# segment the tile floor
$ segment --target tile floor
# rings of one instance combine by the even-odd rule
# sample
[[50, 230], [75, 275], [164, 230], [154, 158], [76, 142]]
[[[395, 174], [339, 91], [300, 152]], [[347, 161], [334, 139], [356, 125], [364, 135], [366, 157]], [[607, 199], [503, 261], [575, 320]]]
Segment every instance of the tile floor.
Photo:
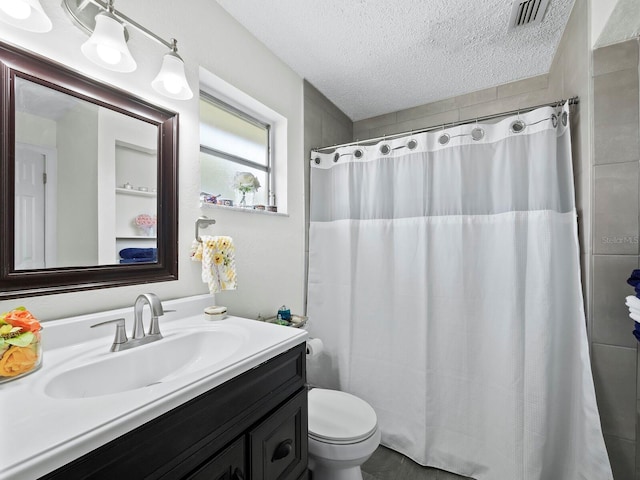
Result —
[[466, 477], [460, 476], [449, 472], [419, 465], [403, 455], [383, 446], [379, 446], [370, 459], [362, 465], [363, 480], [473, 480]]

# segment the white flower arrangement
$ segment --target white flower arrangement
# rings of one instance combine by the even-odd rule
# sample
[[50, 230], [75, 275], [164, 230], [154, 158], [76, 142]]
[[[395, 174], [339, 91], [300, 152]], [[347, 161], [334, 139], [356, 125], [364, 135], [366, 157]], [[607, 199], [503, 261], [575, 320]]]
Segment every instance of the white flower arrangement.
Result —
[[244, 194], [251, 192], [256, 192], [261, 186], [259, 180], [252, 174], [248, 172], [236, 172], [233, 179], [232, 188]]

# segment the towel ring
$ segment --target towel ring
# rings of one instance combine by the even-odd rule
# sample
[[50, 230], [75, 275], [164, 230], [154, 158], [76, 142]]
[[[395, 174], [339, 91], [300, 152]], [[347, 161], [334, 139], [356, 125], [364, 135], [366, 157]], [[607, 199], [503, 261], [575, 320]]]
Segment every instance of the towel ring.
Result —
[[206, 216], [202, 216], [197, 219], [195, 223], [195, 239], [199, 242], [201, 243], [202, 241], [201, 237], [199, 235], [199, 231], [201, 227], [203, 228], [207, 228], [208, 226], [216, 223], [216, 219], [210, 219]]

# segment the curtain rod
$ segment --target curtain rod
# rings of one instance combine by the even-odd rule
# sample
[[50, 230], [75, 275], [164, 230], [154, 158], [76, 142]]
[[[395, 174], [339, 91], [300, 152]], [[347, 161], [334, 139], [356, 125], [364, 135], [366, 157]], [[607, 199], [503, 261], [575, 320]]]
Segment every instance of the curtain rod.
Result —
[[497, 114], [488, 115], [471, 119], [453, 122], [430, 127], [393, 134], [385, 135], [373, 138], [362, 140], [358, 140], [342, 144], [311, 149], [314, 152], [319, 152], [325, 150], [335, 149], [348, 146], [374, 143], [380, 140], [388, 139], [427, 132], [437, 130], [446, 127], [451, 127], [483, 121], [521, 113], [526, 113], [542, 107], [549, 106], [559, 107], [568, 102], [569, 105], [575, 105], [579, 103], [579, 97], [575, 96], [565, 100], [561, 100], [530, 107], [523, 108]]

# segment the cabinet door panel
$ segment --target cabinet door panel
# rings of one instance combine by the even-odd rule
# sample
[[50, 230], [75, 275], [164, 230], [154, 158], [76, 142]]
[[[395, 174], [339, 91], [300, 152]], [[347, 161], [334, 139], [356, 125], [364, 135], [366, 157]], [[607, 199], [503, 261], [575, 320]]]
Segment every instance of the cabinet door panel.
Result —
[[250, 471], [252, 480], [281, 480], [298, 479], [305, 471], [307, 467], [307, 434], [308, 430], [307, 403], [307, 390], [303, 389], [284, 404], [259, 425], [249, 432], [250, 460]]
[[234, 442], [227, 448], [208, 461], [184, 480], [243, 480], [245, 476], [244, 471], [245, 450], [244, 443], [244, 436]]

